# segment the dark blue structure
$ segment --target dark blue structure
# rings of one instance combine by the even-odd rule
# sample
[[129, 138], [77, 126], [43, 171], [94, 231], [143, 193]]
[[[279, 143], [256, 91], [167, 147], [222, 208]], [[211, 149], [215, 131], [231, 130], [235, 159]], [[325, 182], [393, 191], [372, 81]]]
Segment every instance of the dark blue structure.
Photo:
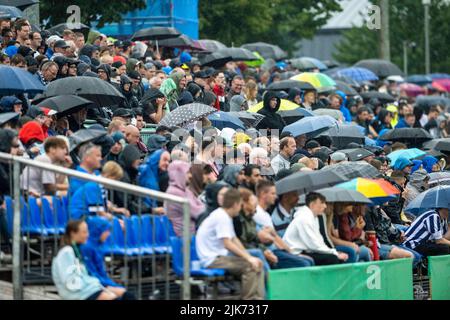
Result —
[[136, 31], [140, 29], [157, 26], [172, 27], [194, 39], [198, 39], [199, 35], [198, 8], [198, 0], [147, 0], [147, 5], [146, 9], [130, 12], [123, 16], [123, 20], [119, 23], [114, 23], [106, 25], [98, 30], [109, 36], [117, 37], [130, 36]]

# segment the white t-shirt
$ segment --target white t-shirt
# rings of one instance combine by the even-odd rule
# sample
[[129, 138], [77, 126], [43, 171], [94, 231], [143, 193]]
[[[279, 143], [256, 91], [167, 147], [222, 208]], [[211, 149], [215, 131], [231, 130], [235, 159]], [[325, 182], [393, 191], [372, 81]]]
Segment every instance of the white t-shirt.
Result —
[[[57, 177], [55, 173], [50, 171], [46, 171], [39, 168], [27, 166], [24, 170], [21, 177], [21, 187], [23, 190], [32, 191], [41, 195], [45, 193], [44, 184], [56, 184], [56, 179]], [[37, 161], [45, 163], [52, 164], [51, 159], [45, 154], [35, 157], [34, 161]]]
[[198, 229], [196, 237], [196, 248], [202, 267], [207, 267], [219, 256], [227, 256], [229, 252], [224, 245], [224, 239], [231, 239], [236, 237], [232, 218], [222, 209], [222, 208], [218, 208], [211, 213], [203, 222]]
[[274, 229], [274, 225], [270, 214], [261, 207], [258, 204], [255, 215], [254, 214], [253, 219], [256, 223], [258, 225], [261, 227], [270, 227]]

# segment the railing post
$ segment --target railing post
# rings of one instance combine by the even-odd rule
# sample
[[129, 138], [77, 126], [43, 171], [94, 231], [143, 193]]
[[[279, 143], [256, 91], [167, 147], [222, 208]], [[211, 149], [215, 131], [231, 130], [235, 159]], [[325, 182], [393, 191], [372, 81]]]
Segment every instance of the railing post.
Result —
[[183, 277], [183, 300], [190, 300], [190, 242], [191, 238], [190, 231], [190, 210], [189, 205], [186, 201], [183, 205], [183, 268], [184, 272]]
[[14, 203], [13, 235], [13, 268], [12, 272], [13, 282], [13, 294], [14, 300], [22, 300], [23, 298], [22, 270], [21, 265], [21, 212], [20, 207], [21, 203], [20, 198], [20, 163], [17, 161], [13, 161], [13, 172], [14, 184], [13, 185]]

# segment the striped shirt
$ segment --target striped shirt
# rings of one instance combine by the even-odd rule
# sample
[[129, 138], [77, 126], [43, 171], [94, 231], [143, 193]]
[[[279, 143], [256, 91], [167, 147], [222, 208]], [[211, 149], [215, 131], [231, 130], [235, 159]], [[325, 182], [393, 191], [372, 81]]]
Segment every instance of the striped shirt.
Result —
[[442, 219], [437, 211], [433, 210], [424, 213], [417, 218], [408, 229], [405, 234], [406, 241], [402, 244], [411, 249], [415, 249], [418, 245], [423, 244], [430, 241], [441, 239], [446, 233], [448, 228], [447, 221]]

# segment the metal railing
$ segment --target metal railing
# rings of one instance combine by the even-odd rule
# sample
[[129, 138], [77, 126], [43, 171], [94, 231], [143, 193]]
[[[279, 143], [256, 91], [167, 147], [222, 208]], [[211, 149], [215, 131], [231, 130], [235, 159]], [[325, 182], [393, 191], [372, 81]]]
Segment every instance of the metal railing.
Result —
[[[28, 166], [51, 172], [73, 178], [81, 179], [90, 182], [95, 182], [100, 184], [104, 187], [114, 191], [123, 192], [126, 196], [125, 204], [129, 193], [138, 197], [148, 197], [161, 201], [166, 201], [179, 204], [183, 209], [183, 268], [182, 291], [182, 299], [186, 300], [190, 299], [190, 242], [191, 238], [190, 229], [190, 210], [189, 203], [186, 199], [165, 193], [109, 179], [99, 176], [89, 174], [59, 166], [11, 155], [4, 153], [0, 153], [0, 162], [9, 164], [9, 168], [13, 170], [9, 174], [12, 179], [11, 183], [12, 187], [11, 193], [14, 201], [14, 209], [12, 233], [12, 272], [14, 299], [23, 299], [23, 289], [22, 268], [21, 263], [24, 254], [22, 244], [23, 240], [21, 226], [22, 226], [21, 203], [21, 187], [20, 183], [21, 175], [21, 166]], [[168, 263], [166, 259], [166, 267], [168, 267]], [[138, 292], [142, 289], [138, 286]], [[139, 267], [141, 270], [141, 265], [139, 262]], [[143, 204], [140, 200], [139, 205]], [[140, 209], [138, 214], [141, 215]]]

